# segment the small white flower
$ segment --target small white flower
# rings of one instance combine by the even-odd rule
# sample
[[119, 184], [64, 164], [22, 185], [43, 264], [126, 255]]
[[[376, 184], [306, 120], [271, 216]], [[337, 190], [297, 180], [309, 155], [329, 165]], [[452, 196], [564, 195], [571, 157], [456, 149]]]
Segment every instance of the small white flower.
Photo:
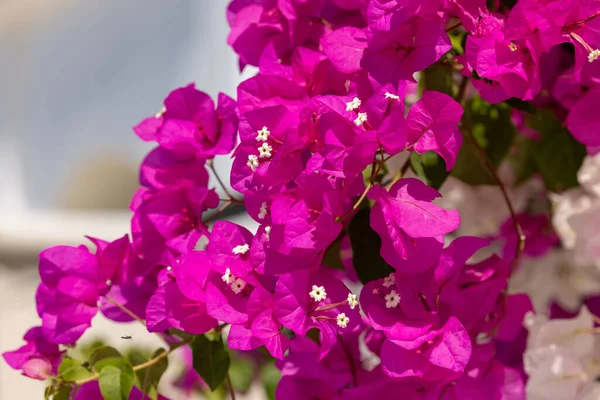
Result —
[[364, 124], [367, 120], [367, 113], [365, 112], [360, 112], [362, 113], [358, 113], [357, 117], [354, 121], [354, 123], [356, 126], [360, 126]]
[[346, 313], [341, 313], [336, 316], [337, 325], [341, 328], [346, 328], [349, 322], [349, 318], [344, 314]]
[[385, 295], [386, 304], [386, 308], [393, 308], [397, 306], [400, 302], [400, 297], [396, 291], [392, 290], [389, 294]]
[[268, 138], [270, 136], [270, 132], [266, 126], [262, 126], [264, 127], [258, 131], [257, 132], [256, 140], [265, 142]]
[[312, 290], [309, 294], [309, 296], [315, 300], [317, 302], [318, 302], [327, 298], [327, 294], [325, 290], [324, 286], [320, 286], [312, 285]]
[[227, 268], [224, 275], [221, 278], [223, 281], [224, 282], [228, 284], [232, 283], [235, 278], [233, 274], [231, 272], [229, 268]]
[[360, 107], [361, 103], [361, 101], [359, 98], [355, 97], [354, 97], [352, 101], [346, 103], [346, 111], [352, 111]]
[[397, 95], [391, 94], [393, 93], [386, 92], [385, 94], [385, 98], [387, 99], [391, 99], [399, 101], [400, 99], [401, 98]]
[[249, 166], [253, 172], [256, 171], [257, 168], [259, 164], [257, 156], [252, 154], [248, 156], [247, 166]]
[[383, 286], [387, 288], [395, 284], [395, 273], [393, 272], [388, 275], [388, 276], [384, 278], [384, 281]]
[[166, 111], [166, 107], [163, 106], [160, 111], [155, 114], [155, 118], [159, 119], [160, 118], [163, 116]]
[[263, 219], [266, 217], [267, 213], [267, 204], [266, 202], [262, 202], [261, 206], [259, 211], [258, 218], [262, 220]]
[[265, 229], [265, 235], [267, 242], [270, 238], [271, 226], [266, 226]]
[[167, 267], [167, 271], [170, 271], [168, 272], [172, 271], [172, 267], [168, 266]]
[[109, 279], [107, 279], [105, 283], [106, 283], [107, 287], [108, 286], [112, 285], [112, 281]]
[[249, 250], [249, 246], [248, 244], [245, 244], [236, 246], [232, 249], [232, 253], [236, 255], [244, 254], [248, 252]]
[[595, 49], [591, 51], [588, 56], [588, 60], [590, 63], [594, 61], [600, 57], [600, 51], [599, 49]]
[[359, 304], [357, 298], [356, 294], [350, 293], [349, 292], [347, 299], [348, 305], [349, 305], [351, 309], [353, 309]]
[[245, 288], [246, 284], [242, 279], [238, 278], [231, 284], [231, 287], [232, 291], [236, 294], [238, 294]]
[[274, 149], [267, 143], [263, 143], [258, 149], [260, 158], [269, 158], [272, 156], [271, 151]]

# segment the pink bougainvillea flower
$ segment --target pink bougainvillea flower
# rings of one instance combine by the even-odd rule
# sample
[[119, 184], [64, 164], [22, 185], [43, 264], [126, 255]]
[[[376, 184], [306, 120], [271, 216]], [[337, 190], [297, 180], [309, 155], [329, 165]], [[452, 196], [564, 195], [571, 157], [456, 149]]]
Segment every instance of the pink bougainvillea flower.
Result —
[[184, 254], [193, 249], [200, 238], [207, 234], [207, 227], [202, 221], [203, 212], [218, 205], [219, 200], [216, 191], [201, 187], [170, 187], [149, 195], [135, 209], [131, 224], [133, 243], [136, 250], [142, 258], [156, 262], [168, 262], [168, 254], [178, 255]]
[[45, 380], [57, 374], [58, 367], [61, 361], [61, 355], [65, 352], [60, 350], [58, 345], [47, 341], [42, 333], [41, 327], [35, 327], [28, 330], [23, 338], [27, 343], [16, 350], [2, 353], [4, 359], [10, 367], [17, 370], [21, 370], [23, 375], [34, 379]]
[[435, 335], [422, 345], [414, 350], [407, 350], [389, 340], [384, 342], [381, 354], [381, 360], [384, 371], [392, 377], [416, 377], [428, 381], [435, 381], [439, 384], [451, 381], [461, 376], [470, 358], [472, 348], [471, 341], [467, 332], [459, 321], [455, 317], [450, 317], [443, 327], [436, 331]]
[[457, 126], [463, 114], [462, 107], [447, 94], [431, 91], [424, 91], [423, 96], [417, 103], [412, 106], [407, 116], [408, 136], [408, 142], [416, 152], [421, 154], [428, 151], [436, 151], [444, 160], [448, 171], [453, 168], [462, 143], [462, 136]]
[[144, 141], [157, 141], [160, 146], [187, 157], [196, 155], [202, 157], [212, 157], [217, 154], [228, 154], [235, 146], [238, 121], [235, 101], [223, 93], [219, 93], [219, 103], [216, 109], [212, 100], [207, 94], [196, 89], [193, 83], [189, 85], [175, 90], [169, 94], [164, 103], [165, 107], [164, 111], [141, 122], [134, 130]]
[[163, 189], [167, 187], [178, 186], [192, 186], [207, 187], [209, 178], [204, 159], [199, 159], [194, 156], [182, 155], [162, 147], [157, 147], [148, 154], [142, 163], [140, 170], [140, 182], [142, 186], [155, 190]]
[[351, 332], [361, 321], [356, 298], [343, 283], [334, 277], [332, 272], [322, 268], [318, 272], [298, 271], [283, 275], [278, 280], [276, 286], [274, 315], [281, 324], [299, 335], [305, 335], [310, 329], [315, 328], [321, 332], [321, 343], [320, 358], [324, 357], [331, 349], [337, 340], [337, 335]]
[[103, 276], [98, 258], [85, 247], [56, 246], [43, 251], [40, 255], [39, 268], [41, 280], [36, 296], [38, 313], [42, 319], [42, 333], [49, 342], [60, 344], [70, 344], [75, 342], [91, 324], [91, 320], [96, 314], [98, 310], [97, 302], [99, 297], [107, 292], [108, 288], [106, 283], [107, 277]]
[[[438, 192], [417, 179], [399, 179], [387, 192], [382, 186], [376, 186], [370, 190], [368, 197], [376, 202], [371, 212], [371, 226], [382, 238], [381, 256], [392, 266], [401, 265], [401, 260], [406, 260], [411, 251], [426, 251], [418, 247], [430, 246], [437, 247], [433, 242], [441, 243], [441, 241], [433, 240], [455, 230], [459, 225], [459, 216], [457, 212], [452, 210], [444, 210], [433, 204], [433, 200], [440, 196]], [[429, 239], [420, 241], [417, 239]]]
[[389, 83], [396, 86], [400, 80], [408, 80], [413, 81], [413, 73], [424, 69], [438, 60], [452, 48], [448, 35], [441, 24], [436, 21], [430, 21], [416, 16], [404, 22], [392, 25], [388, 31], [367, 31], [368, 46], [365, 51], [361, 64], [378, 83], [382, 85]]

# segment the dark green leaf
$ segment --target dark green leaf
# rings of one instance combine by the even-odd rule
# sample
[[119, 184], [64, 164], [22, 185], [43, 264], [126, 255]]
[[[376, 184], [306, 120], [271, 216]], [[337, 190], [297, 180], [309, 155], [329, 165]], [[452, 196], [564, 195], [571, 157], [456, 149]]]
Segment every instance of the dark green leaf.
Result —
[[532, 106], [529, 102], [521, 100], [517, 98], [512, 98], [508, 100], [507, 99], [506, 103], [511, 106], [511, 107], [531, 114], [536, 112], [536, 108]]
[[100, 372], [100, 376], [98, 379], [100, 390], [104, 399], [107, 400], [123, 400], [121, 386], [121, 370], [113, 366], [107, 366]]
[[72, 387], [70, 386], [62, 386], [55, 392], [52, 398], [52, 400], [69, 400], [71, 397]]
[[370, 209], [361, 209], [355, 215], [350, 222], [348, 230], [350, 240], [353, 253], [353, 264], [359, 279], [363, 283], [385, 277], [394, 270], [383, 259], [380, 254], [381, 240], [379, 236], [370, 226]]
[[93, 374], [91, 372], [82, 366], [83, 362], [71, 358], [65, 357], [61, 363], [58, 369], [58, 375], [65, 381], [74, 381], [87, 378]]
[[[471, 132], [478, 144], [482, 148], [493, 165], [497, 167], [508, 153], [516, 133], [511, 117], [511, 108], [504, 103], [492, 105], [475, 96], [467, 105], [462, 121], [463, 131]], [[494, 178], [481, 159], [472, 141], [465, 137], [454, 168], [451, 173], [455, 177], [471, 185], [495, 184]]]
[[344, 270], [344, 266], [343, 266], [340, 253], [340, 249], [341, 243], [343, 236], [341, 235], [327, 248], [323, 257], [322, 264], [334, 269]]
[[[424, 70], [422, 78], [420, 81], [420, 90], [433, 90], [453, 96], [454, 84], [452, 67], [450, 68], [435, 64]], [[453, 61], [448, 61], [446, 62], [450, 63]]]
[[124, 399], [129, 399], [129, 395], [133, 386], [134, 382], [135, 375], [133, 370], [130, 365], [125, 365], [121, 371], [120, 380], [121, 392]]
[[515, 174], [516, 184], [520, 184], [531, 178], [536, 171], [537, 167], [533, 158], [533, 146], [535, 145], [535, 141], [523, 135], [518, 135], [515, 139], [515, 141], [507, 158]]
[[575, 140], [567, 129], [561, 124], [552, 111], [548, 110], [542, 110], [527, 119], [527, 124], [540, 133], [541, 139], [533, 143], [532, 155], [537, 169], [541, 174], [548, 189], [553, 191], [560, 192], [567, 189], [578, 186], [577, 173], [586, 154], [586, 147]]
[[230, 364], [230, 360], [229, 355], [224, 346], [222, 338], [220, 335], [214, 340], [210, 340], [204, 335], [198, 335], [191, 344], [193, 355], [193, 367], [213, 391], [224, 381], [227, 375]]
[[51, 396], [55, 393], [56, 389], [56, 385], [55, 387], [53, 383], [53, 385], [47, 386], [44, 392], [44, 398], [45, 400], [49, 400]]
[[446, 166], [444, 161], [437, 153], [430, 151], [423, 154], [419, 154], [415, 152], [411, 153], [410, 160], [412, 170], [418, 177], [430, 186], [434, 187], [435, 189], [439, 189], [448, 176], [450, 171], [446, 171]]

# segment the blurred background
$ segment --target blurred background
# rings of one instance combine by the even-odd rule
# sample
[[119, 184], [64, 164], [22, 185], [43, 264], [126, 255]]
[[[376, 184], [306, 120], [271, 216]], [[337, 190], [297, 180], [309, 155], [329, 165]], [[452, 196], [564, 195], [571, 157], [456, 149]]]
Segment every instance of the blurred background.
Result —
[[[129, 202], [138, 185], [137, 176], [139, 163], [151, 147], [133, 135], [131, 127], [161, 109], [163, 100], [172, 89], [195, 81], [199, 89], [214, 97], [221, 91], [234, 97], [236, 85], [253, 71], [240, 76], [236, 56], [226, 44], [228, 29], [225, 16], [227, 0], [182, 0], [166, 2], [159, 0], [106, 0], [101, 2], [72, 0], [1, 0], [0, 5], [0, 223], [0, 353], [23, 345], [22, 336], [27, 329], [40, 323], [35, 312], [34, 293], [38, 283], [37, 256], [43, 248], [56, 244], [81, 244], [85, 234], [112, 240], [129, 231]], [[100, 338], [117, 347], [125, 345], [119, 336], [132, 334], [136, 345], [160, 345], [139, 324], [115, 325], [98, 316], [84, 339]], [[0, 400], [43, 398], [44, 384], [21, 376], [2, 362], [0, 366]], [[222, 157], [215, 161], [219, 174], [228, 182], [229, 159]], [[177, 398], [177, 394], [167, 387], [162, 392]], [[242, 217], [234, 217], [239, 224], [250, 224]], [[263, 398], [260, 393], [250, 393], [248, 398]]]

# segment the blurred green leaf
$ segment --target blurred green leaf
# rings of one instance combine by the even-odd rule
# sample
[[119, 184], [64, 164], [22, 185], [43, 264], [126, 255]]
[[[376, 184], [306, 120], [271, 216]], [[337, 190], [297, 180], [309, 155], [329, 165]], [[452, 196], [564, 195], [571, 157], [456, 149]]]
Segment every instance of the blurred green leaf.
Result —
[[74, 381], [84, 379], [89, 377], [93, 374], [91, 372], [82, 366], [84, 362], [77, 360], [71, 358], [65, 357], [62, 361], [58, 369], [58, 375], [65, 381]]
[[204, 335], [198, 335], [191, 344], [191, 348], [193, 353], [193, 367], [213, 391], [225, 380], [230, 366], [230, 357], [225, 347], [221, 336], [219, 335], [215, 340], [211, 340]]
[[532, 147], [532, 156], [536, 166], [543, 178], [546, 186], [551, 191], [560, 192], [579, 185], [577, 177], [577, 173], [587, 153], [585, 146], [575, 140], [569, 132], [550, 110], [540, 110], [534, 115], [528, 117], [527, 123], [530, 127], [540, 133], [541, 139], [533, 142]]
[[262, 377], [262, 381], [269, 400], [275, 400], [275, 394], [276, 388], [281, 378], [281, 373], [279, 369], [273, 363], [269, 363], [264, 366], [261, 372]]
[[[453, 96], [455, 84], [453, 78], [453, 69], [449, 67], [451, 65], [445, 66], [434, 64], [423, 71], [419, 85], [420, 93], [424, 90], [433, 90]], [[449, 59], [446, 63], [453, 63]]]
[[[493, 105], [486, 102], [479, 97], [475, 97], [467, 103], [462, 121], [464, 130], [470, 131], [479, 145], [485, 152], [492, 164], [497, 168], [508, 153], [516, 133], [511, 117], [511, 110], [509, 106], [503, 103]], [[492, 185], [496, 183], [493, 176], [485, 166], [479, 156], [476, 148], [469, 138], [463, 138], [463, 144], [458, 155], [456, 164], [452, 171], [451, 175], [471, 185]]]
[[100, 390], [104, 399], [107, 400], [123, 400], [123, 397], [121, 387], [121, 370], [113, 366], [107, 366], [100, 372], [100, 376], [98, 379]]
[[133, 370], [131, 366], [125, 365], [121, 371], [120, 379], [121, 393], [124, 399], [129, 399], [129, 395], [132, 389], [134, 383], [135, 375]]
[[107, 366], [113, 366], [119, 368], [123, 366], [127, 363], [119, 351], [112, 347], [107, 346], [103, 346], [94, 350], [90, 356], [89, 360], [90, 366], [91, 364], [98, 373]]
[[394, 270], [383, 259], [380, 254], [381, 240], [379, 236], [370, 226], [370, 209], [360, 209], [354, 216], [350, 222], [348, 232], [353, 252], [353, 264], [359, 279], [363, 283], [385, 277]]
[[432, 151], [429, 151], [423, 154], [419, 154], [415, 152], [411, 153], [410, 158], [410, 166], [414, 173], [422, 180], [430, 186], [434, 187], [435, 189], [439, 189], [450, 173], [449, 171], [446, 171], [446, 166], [444, 160], [436, 153]]
[[254, 363], [250, 360], [246, 358], [237, 358], [231, 362], [229, 370], [230, 378], [234, 389], [240, 392], [245, 393], [249, 388], [253, 378], [254, 372]]

